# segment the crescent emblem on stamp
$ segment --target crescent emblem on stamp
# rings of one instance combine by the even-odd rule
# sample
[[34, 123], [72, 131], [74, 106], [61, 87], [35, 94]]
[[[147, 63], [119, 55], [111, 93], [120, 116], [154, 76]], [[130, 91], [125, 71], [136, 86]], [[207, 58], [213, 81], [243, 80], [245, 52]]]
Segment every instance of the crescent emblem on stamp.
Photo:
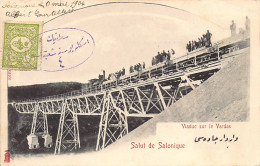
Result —
[[23, 52], [27, 50], [31, 47], [31, 43], [29, 39], [25, 37], [21, 37], [17, 36], [18, 37], [13, 38], [10, 43], [12, 49], [18, 52]]

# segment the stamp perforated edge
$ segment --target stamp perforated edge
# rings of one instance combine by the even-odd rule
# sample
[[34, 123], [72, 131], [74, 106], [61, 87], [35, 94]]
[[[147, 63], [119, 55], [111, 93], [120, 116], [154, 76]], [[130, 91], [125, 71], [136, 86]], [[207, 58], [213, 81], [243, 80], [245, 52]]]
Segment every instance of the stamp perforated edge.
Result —
[[[5, 28], [4, 30], [5, 23], [13, 23], [30, 24], [37, 24], [39, 25], [39, 29], [38, 36], [34, 36], [37, 37], [38, 37], [38, 54], [41, 53], [42, 49], [42, 37], [40, 35], [43, 31], [43, 26], [44, 22], [42, 21], [11, 21], [5, 20], [7, 21], [1, 22], [1, 29], [0, 46], [0, 69], [7, 70], [9, 69], [23, 71], [35, 71], [35, 69], [32, 69], [16, 68], [2, 67], [2, 62], [4, 46], [4, 40]], [[41, 62], [41, 57], [40, 55], [37, 59], [37, 71], [41, 70], [41, 66], [42, 60]]]

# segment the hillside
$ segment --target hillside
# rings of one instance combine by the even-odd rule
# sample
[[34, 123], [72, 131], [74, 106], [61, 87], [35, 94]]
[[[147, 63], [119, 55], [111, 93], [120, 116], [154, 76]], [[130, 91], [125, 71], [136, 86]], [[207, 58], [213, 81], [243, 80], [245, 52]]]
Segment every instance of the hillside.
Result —
[[178, 101], [163, 112], [148, 121], [121, 139], [109, 146], [106, 150], [116, 149], [122, 146], [129, 146], [130, 142], [134, 140], [141, 140], [142, 138], [146, 138], [150, 136], [154, 136], [156, 131], [156, 125], [161, 122], [235, 122], [248, 121], [249, 119], [249, 53], [246, 53], [228, 63], [224, 64], [222, 69], [186, 96]]
[[9, 102], [19, 100], [31, 99], [35, 98], [48, 96], [60, 94], [72, 91], [81, 89], [82, 85], [81, 83], [73, 82], [59, 82], [57, 83], [39, 84], [26, 86], [22, 86], [8, 87], [8, 100]]

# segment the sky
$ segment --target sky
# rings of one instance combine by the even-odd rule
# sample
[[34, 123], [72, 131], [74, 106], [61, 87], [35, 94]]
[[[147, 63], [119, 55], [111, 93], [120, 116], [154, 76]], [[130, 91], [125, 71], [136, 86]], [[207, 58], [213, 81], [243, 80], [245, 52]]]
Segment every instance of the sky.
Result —
[[[66, 57], [66, 63], [70, 63], [71, 66], [75, 66], [82, 61], [87, 60], [78, 66], [68, 70], [50, 72], [42, 71], [50, 65], [59, 63], [57, 59], [53, 60], [43, 61], [41, 71], [12, 71], [12, 80], [8, 82], [9, 86], [17, 86], [38, 84], [58, 82], [76, 82], [87, 83], [89, 79], [96, 78], [105, 70], [107, 74], [118, 71], [124, 67], [128, 73], [130, 65], [146, 62], [146, 66], [151, 66], [152, 57], [156, 55], [158, 51], [174, 49], [176, 53], [175, 56], [183, 56], [186, 52], [186, 45], [189, 40], [195, 40], [208, 30], [213, 34], [212, 39], [213, 43], [230, 36], [229, 26], [233, 18], [237, 24], [237, 29], [244, 26], [244, 22], [245, 14], [234, 14], [239, 8], [235, 7], [230, 9], [230, 15], [225, 15], [222, 20], [218, 17], [217, 19], [210, 19], [204, 15], [194, 14], [198, 8], [188, 6], [184, 6], [188, 11], [155, 5], [133, 4], [112, 4], [82, 9], [66, 15], [61, 16], [46, 23], [43, 28], [43, 32], [59, 28], [76, 28], [84, 31], [91, 35], [94, 41], [95, 48], [86, 46], [81, 48], [73, 55]], [[81, 34], [71, 31], [65, 32], [70, 38], [75, 38], [74, 42], [80, 39]], [[68, 48], [72, 41], [70, 40], [62, 42], [62, 47]], [[43, 42], [42, 50], [47, 50], [52, 48]], [[217, 13], [217, 8], [212, 11]], [[51, 33], [45, 33], [42, 35], [48, 35]], [[62, 68], [55, 67], [58, 70]]]

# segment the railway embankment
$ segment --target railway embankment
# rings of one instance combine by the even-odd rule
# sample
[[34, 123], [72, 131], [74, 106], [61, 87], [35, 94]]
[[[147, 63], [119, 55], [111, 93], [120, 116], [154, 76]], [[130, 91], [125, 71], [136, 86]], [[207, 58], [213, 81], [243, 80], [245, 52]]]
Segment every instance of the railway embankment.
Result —
[[106, 150], [118, 148], [127, 144], [129, 146], [132, 140], [143, 139], [156, 134], [156, 126], [158, 123], [173, 122], [234, 122], [249, 121], [249, 89], [250, 81], [249, 83], [250, 59], [249, 51], [244, 54], [223, 65], [222, 69], [215, 74], [198, 87], [183, 98], [179, 100], [163, 112], [151, 119], [105, 149], [108, 149]]

